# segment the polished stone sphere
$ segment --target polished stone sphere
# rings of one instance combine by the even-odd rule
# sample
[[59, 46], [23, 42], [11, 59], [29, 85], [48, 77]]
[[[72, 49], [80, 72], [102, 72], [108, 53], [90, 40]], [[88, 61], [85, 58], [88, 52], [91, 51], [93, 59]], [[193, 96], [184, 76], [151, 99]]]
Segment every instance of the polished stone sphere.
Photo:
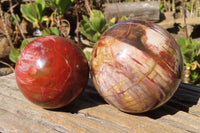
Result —
[[91, 73], [94, 85], [98, 92], [107, 102], [123, 111], [133, 113], [142, 113], [156, 108], [167, 102], [173, 95], [177, 89], [181, 81], [183, 68], [183, 62], [180, 49], [172, 36], [165, 30], [156, 24], [149, 22], [137, 20], [130, 21], [125, 21], [117, 24], [105, 31], [94, 47], [90, 63]]
[[62, 107], [67, 105], [74, 101], [83, 91], [87, 84], [89, 73], [89, 69], [87, 60], [84, 54], [81, 49], [70, 40], [59, 36], [47, 36], [43, 37], [40, 37], [33, 41], [28, 44], [24, 49], [18, 58], [15, 69], [16, 78], [17, 84], [19, 88], [26, 98], [32, 102], [44, 108], [53, 109]]

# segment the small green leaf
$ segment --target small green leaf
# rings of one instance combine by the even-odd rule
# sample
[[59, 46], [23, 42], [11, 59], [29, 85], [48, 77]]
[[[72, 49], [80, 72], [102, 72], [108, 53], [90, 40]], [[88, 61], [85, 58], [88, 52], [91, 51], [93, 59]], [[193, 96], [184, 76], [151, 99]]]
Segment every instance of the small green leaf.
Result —
[[196, 42], [196, 48], [198, 52], [200, 49], [200, 42], [198, 42], [197, 44]]
[[58, 9], [60, 13], [60, 14], [64, 14], [65, 11], [71, 6], [74, 1], [75, 0], [57, 0], [58, 2]]
[[90, 45], [93, 46], [95, 45], [95, 42], [89, 42]]
[[83, 20], [86, 22], [90, 22], [88, 17], [84, 15], [82, 15]]
[[101, 34], [105, 31], [110, 27], [109, 25], [105, 25], [102, 29]]
[[83, 15], [82, 17], [83, 19], [81, 20], [79, 29], [81, 34], [85, 36], [90, 42], [90, 45], [93, 46], [95, 42], [99, 39], [102, 33], [106, 30], [112, 25], [114, 25], [114, 24], [116, 20], [115, 18], [112, 19], [108, 25], [106, 25], [106, 20], [102, 12], [97, 10], [92, 10], [90, 13], [90, 18], [86, 17], [88, 16]]
[[84, 53], [88, 61], [90, 61], [91, 53], [92, 52], [87, 51], [85, 52]]
[[110, 20], [106, 28], [107, 29], [112, 26], [116, 23], [116, 18], [114, 17], [111, 19]]
[[88, 40], [93, 41], [93, 37], [92, 36], [96, 33], [94, 32], [94, 34], [90, 34], [94, 31], [89, 31], [88, 32], [81, 27], [79, 28], [81, 29], [79, 29], [82, 35], [84, 35]]
[[97, 32], [92, 29], [94, 29], [91, 23], [88, 18], [89, 17], [83, 16], [83, 19], [81, 20], [79, 29], [82, 35], [83, 35], [89, 40], [94, 42], [93, 37], [96, 33]]
[[116, 22], [116, 18], [114, 16], [112, 19], [111, 18], [109, 22], [113, 24], [117, 23]]
[[177, 42], [180, 47], [186, 45], [187, 44], [187, 40], [186, 39], [181, 37], [182, 38], [178, 38], [177, 41]]
[[100, 37], [100, 33], [96, 32], [98, 33], [94, 34], [93, 38], [94, 42], [98, 41], [98, 40]]
[[186, 5], [188, 10], [191, 12], [192, 7], [190, 3], [186, 3], [188, 4]]
[[83, 20], [81, 20], [81, 27], [83, 25], [85, 28], [86, 24], [88, 28], [91, 28], [89, 29], [95, 31], [95, 29], [92, 24], [92, 23], [87, 16], [83, 15], [82, 18], [83, 16]]
[[161, 2], [159, 2], [160, 12], [163, 13], [164, 13], [165, 9], [165, 7], [163, 3]]
[[194, 83], [196, 82], [199, 77], [199, 73], [198, 75], [197, 71], [191, 71], [190, 76], [191, 82]]
[[47, 16], [43, 16], [41, 20], [41, 22], [48, 21], [51, 19]]
[[14, 19], [14, 16], [12, 15], [9, 16], [9, 20], [11, 23], [11, 24], [15, 26], [15, 29], [18, 29], [17, 25], [15, 21], [15, 19], [16, 17], [16, 19], [19, 24], [21, 20], [18, 15], [17, 13], [15, 16], [15, 17]]
[[195, 59], [196, 59], [196, 60], [200, 65], [200, 54], [198, 55], [197, 55]]
[[56, 8], [55, 0], [47, 0], [46, 3], [48, 7], [49, 7], [54, 11]]
[[182, 55], [184, 59], [184, 63], [189, 63], [189, 64], [193, 62], [194, 61], [196, 57], [198, 52], [197, 53], [196, 45], [195, 41], [191, 38], [178, 38], [177, 41], [182, 53]]
[[13, 16], [11, 15], [9, 16], [9, 20], [14, 26], [15, 24], [14, 20], [15, 22], [15, 20]]
[[12, 48], [10, 54], [9, 53], [9, 58], [12, 62], [16, 63], [18, 57], [20, 53], [20, 50], [16, 49], [17, 48]]
[[28, 40], [23, 40], [20, 47], [20, 52], [21, 50], [22, 52], [25, 47], [29, 42]]
[[18, 14], [15, 15], [15, 16], [19, 24], [21, 21], [21, 20]]
[[128, 20], [129, 19], [125, 16], [122, 16], [120, 20], [120, 22]]
[[43, 29], [42, 35], [44, 36], [51, 35], [55, 35], [59, 36], [60, 34], [60, 33], [59, 29], [55, 27], [52, 27], [48, 29], [47, 27], [44, 31]]
[[41, 11], [44, 11], [45, 9], [46, 3], [45, 5], [45, 0], [35, 0], [36, 3], [39, 4]]
[[38, 21], [41, 21], [42, 17], [44, 13], [45, 7], [45, 0], [36, 0], [33, 4], [33, 6], [31, 3], [25, 4], [21, 4], [21, 6], [20, 10], [23, 15], [24, 18], [30, 22], [34, 24], [35, 27], [39, 27]]
[[38, 18], [39, 20], [40, 22], [44, 13], [45, 7], [45, 0], [36, 0], [34, 4], [33, 4]]
[[94, 27], [95, 31], [97, 31], [101, 33], [102, 32], [102, 28], [106, 25], [106, 20], [102, 12], [97, 10], [92, 10], [90, 14], [91, 19], [93, 27]]
[[33, 11], [32, 6], [31, 4], [21, 4], [21, 9], [20, 7], [21, 13], [22, 13], [24, 18], [30, 22], [34, 22], [38, 20], [36, 18]]
[[48, 0], [47, 3], [47, 4], [53, 11], [57, 9], [57, 11], [59, 15], [63, 15], [66, 10], [73, 4], [74, 0]]

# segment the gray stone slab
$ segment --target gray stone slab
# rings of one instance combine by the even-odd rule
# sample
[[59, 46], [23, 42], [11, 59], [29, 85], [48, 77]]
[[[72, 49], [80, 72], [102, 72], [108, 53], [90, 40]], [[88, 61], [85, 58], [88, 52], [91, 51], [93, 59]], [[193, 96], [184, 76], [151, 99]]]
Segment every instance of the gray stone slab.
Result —
[[147, 2], [132, 2], [116, 3], [112, 3], [106, 4], [104, 12], [104, 14], [107, 20], [108, 20], [113, 17], [119, 18], [117, 17], [121, 16], [126, 16], [130, 19], [139, 19], [151, 21], [159, 21], [160, 19], [160, 12], [159, 3], [156, 1], [151, 1]]

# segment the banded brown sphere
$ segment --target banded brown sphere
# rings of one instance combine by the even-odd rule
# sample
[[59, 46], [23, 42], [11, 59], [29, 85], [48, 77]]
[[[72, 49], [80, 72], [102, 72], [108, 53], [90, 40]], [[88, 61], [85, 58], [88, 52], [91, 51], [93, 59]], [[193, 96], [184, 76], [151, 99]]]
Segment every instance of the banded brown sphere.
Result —
[[123, 111], [133, 113], [140, 113], [155, 109], [168, 101], [173, 95], [177, 89], [181, 81], [183, 66], [183, 62], [180, 50], [174, 38], [165, 30], [156, 24], [149, 22], [137, 20], [133, 20], [131, 21], [124, 21], [113, 26], [106, 31], [104, 33], [94, 47], [90, 63], [92, 79], [95, 87], [100, 94], [107, 102]]

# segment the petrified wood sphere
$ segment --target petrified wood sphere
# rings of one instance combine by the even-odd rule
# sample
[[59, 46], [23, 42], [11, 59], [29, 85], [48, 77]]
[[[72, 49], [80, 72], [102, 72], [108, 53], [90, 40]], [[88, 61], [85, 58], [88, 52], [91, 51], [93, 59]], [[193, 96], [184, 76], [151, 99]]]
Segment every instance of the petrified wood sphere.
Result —
[[16, 65], [16, 69], [15, 71], [17, 84], [24, 96], [32, 102], [44, 108], [51, 108], [49, 109], [58, 108], [69, 104], [73, 101], [78, 97], [87, 85], [89, 71], [88, 64], [87, 60], [83, 52], [71, 41], [62, 37], [56, 36], [44, 36], [46, 37], [41, 37], [29, 43], [24, 49], [18, 58]]
[[182, 56], [179, 48], [175, 40], [167, 31], [155, 24], [150, 22], [136, 20], [134, 21], [127, 21], [119, 23], [115, 25], [106, 31], [95, 45], [90, 62], [91, 71], [93, 82], [97, 90], [106, 101], [119, 109], [126, 112], [137, 113], [145, 112], [156, 108], [167, 102], [174, 94], [181, 81], [183, 66]]

